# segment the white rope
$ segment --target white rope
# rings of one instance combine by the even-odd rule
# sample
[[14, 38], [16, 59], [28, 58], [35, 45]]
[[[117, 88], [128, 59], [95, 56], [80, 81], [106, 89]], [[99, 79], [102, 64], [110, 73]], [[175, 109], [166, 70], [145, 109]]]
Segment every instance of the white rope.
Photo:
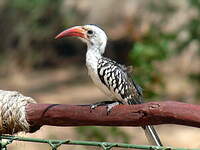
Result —
[[12, 134], [16, 133], [20, 131], [28, 132], [29, 130], [29, 126], [30, 126], [26, 119], [26, 113], [25, 106], [29, 103], [37, 103], [30, 97], [28, 97], [24, 96], [18, 92], [14, 91], [6, 91], [0, 90], [0, 134]]

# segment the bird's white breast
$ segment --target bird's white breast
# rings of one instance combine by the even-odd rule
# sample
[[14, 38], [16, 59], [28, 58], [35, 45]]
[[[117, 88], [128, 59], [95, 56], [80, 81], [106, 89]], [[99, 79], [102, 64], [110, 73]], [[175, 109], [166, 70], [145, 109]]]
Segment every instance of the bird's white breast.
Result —
[[96, 53], [93, 52], [95, 51], [92, 51], [88, 50], [86, 56], [86, 64], [88, 71], [88, 73], [95, 85], [109, 97], [112, 98], [113, 96], [113, 95], [109, 90], [101, 81], [98, 74], [97, 70], [98, 60], [101, 59], [102, 56], [100, 54]]

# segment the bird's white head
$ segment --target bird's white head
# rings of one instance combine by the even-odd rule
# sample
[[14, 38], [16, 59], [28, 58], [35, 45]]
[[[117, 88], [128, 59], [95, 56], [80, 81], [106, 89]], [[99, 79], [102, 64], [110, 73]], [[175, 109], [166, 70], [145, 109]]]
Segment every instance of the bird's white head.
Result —
[[65, 30], [59, 34], [55, 37], [57, 39], [69, 36], [73, 36], [81, 38], [83, 41], [87, 43], [88, 49], [92, 49], [97, 50], [102, 54], [104, 53], [107, 41], [107, 37], [105, 33], [102, 29], [95, 25], [92, 25], [88, 24], [90, 25], [78, 26], [72, 27], [68, 29]]

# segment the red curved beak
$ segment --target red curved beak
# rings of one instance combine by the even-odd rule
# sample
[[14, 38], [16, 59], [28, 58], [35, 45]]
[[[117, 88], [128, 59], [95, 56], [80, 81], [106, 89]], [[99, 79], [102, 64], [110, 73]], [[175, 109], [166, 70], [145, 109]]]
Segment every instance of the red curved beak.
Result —
[[66, 30], [65, 30], [56, 36], [55, 39], [60, 39], [60, 38], [72, 36], [85, 38], [85, 31], [81, 26], [78, 26], [70, 28]]

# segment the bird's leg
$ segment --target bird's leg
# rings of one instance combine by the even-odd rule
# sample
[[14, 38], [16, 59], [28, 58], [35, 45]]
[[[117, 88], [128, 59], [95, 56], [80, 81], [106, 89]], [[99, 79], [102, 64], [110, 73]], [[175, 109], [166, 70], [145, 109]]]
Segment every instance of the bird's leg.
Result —
[[107, 115], [108, 115], [113, 107], [120, 104], [124, 104], [120, 101], [100, 101], [102, 102], [98, 102], [90, 105], [91, 110], [96, 108], [100, 106], [106, 106], [107, 110]]

